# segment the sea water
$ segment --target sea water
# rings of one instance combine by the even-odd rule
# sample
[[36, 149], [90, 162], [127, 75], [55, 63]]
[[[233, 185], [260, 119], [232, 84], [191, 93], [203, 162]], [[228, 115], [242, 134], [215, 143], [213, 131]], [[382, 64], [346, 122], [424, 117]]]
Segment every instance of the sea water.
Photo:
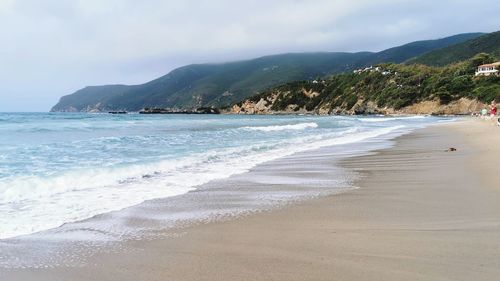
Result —
[[419, 116], [407, 117], [359, 117], [282, 115], [278, 116], [210, 115], [150, 115], [130, 114], [122, 115], [75, 113], [0, 113], [0, 239], [15, 237], [57, 227], [63, 224], [82, 220], [96, 215], [129, 207], [151, 199], [171, 197], [187, 193], [206, 183], [243, 173], [261, 163], [301, 152], [329, 146], [352, 144], [393, 133], [406, 131], [444, 120], [440, 118]]

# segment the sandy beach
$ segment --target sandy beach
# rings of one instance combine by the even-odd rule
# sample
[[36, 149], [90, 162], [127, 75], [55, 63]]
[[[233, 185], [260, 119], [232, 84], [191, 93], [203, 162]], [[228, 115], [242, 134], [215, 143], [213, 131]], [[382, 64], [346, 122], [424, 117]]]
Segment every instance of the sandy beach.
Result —
[[[93, 256], [87, 265], [79, 267], [59, 267], [44, 269], [16, 269], [3, 271], [1, 280], [496, 280], [500, 274], [500, 179], [498, 172], [500, 153], [500, 128], [481, 120], [467, 120], [451, 124], [445, 124], [428, 127], [396, 139], [393, 147], [368, 155], [342, 160], [341, 165], [360, 173], [360, 179], [355, 182], [357, 189], [340, 194], [310, 200], [273, 211], [250, 215], [227, 221], [196, 225], [183, 229], [182, 235], [161, 239], [126, 241], [127, 253], [100, 253]], [[446, 150], [451, 147], [457, 148], [453, 153]]]
[[335, 1], [187, 1], [159, 0], [137, 1], [30, 1], [0, 0], [0, 73], [0, 199], [0, 281], [489, 281], [500, 280], [500, 19], [500, 1]]

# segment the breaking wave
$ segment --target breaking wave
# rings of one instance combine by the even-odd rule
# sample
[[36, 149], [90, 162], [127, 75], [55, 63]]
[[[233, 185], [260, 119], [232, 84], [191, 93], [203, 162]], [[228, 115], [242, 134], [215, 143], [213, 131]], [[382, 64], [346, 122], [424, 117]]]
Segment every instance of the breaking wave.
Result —
[[282, 125], [261, 126], [250, 127], [252, 126], [242, 127], [247, 130], [262, 131], [269, 132], [273, 131], [294, 130], [302, 130], [312, 128], [317, 128], [319, 124], [312, 122], [309, 122], [305, 123], [292, 124]]

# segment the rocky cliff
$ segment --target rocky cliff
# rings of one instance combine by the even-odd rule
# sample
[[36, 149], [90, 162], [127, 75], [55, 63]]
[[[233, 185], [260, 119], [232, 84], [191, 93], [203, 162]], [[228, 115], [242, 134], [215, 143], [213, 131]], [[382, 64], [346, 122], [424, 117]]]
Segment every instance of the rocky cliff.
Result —
[[438, 100], [426, 101], [421, 102], [408, 106], [399, 109], [395, 109], [390, 107], [378, 107], [375, 102], [369, 101], [368, 102], [361, 100], [356, 103], [351, 109], [347, 109], [340, 107], [331, 108], [327, 105], [321, 106], [312, 110], [308, 110], [304, 107], [300, 107], [296, 104], [290, 104], [283, 110], [272, 110], [274, 100], [261, 98], [258, 102], [247, 100], [240, 104], [235, 104], [228, 110], [223, 112], [227, 114], [312, 114], [325, 115], [334, 114], [347, 115], [370, 114], [382, 114], [386, 115], [399, 114], [420, 114], [443, 115], [468, 115], [475, 112], [479, 112], [482, 108], [487, 108], [486, 104], [479, 101], [466, 98], [462, 98], [445, 105], [441, 104]]

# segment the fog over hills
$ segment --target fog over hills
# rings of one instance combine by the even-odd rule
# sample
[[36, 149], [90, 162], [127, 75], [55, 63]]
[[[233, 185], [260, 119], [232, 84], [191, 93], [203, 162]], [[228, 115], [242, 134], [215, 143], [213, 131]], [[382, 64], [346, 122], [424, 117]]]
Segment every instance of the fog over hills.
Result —
[[295, 53], [266, 56], [249, 60], [217, 64], [197, 64], [180, 67], [161, 77], [140, 85], [119, 85], [89, 86], [61, 98], [59, 102], [53, 107], [51, 111], [99, 111], [118, 110], [137, 111], [146, 107], [191, 108], [203, 106], [225, 106], [256, 94], [271, 87], [292, 81], [312, 79], [355, 69], [361, 67], [384, 62], [400, 63], [429, 52], [461, 43], [479, 37], [483, 33], [467, 33], [434, 40], [417, 41], [378, 52], [359, 52], [355, 53], [339, 52]]

